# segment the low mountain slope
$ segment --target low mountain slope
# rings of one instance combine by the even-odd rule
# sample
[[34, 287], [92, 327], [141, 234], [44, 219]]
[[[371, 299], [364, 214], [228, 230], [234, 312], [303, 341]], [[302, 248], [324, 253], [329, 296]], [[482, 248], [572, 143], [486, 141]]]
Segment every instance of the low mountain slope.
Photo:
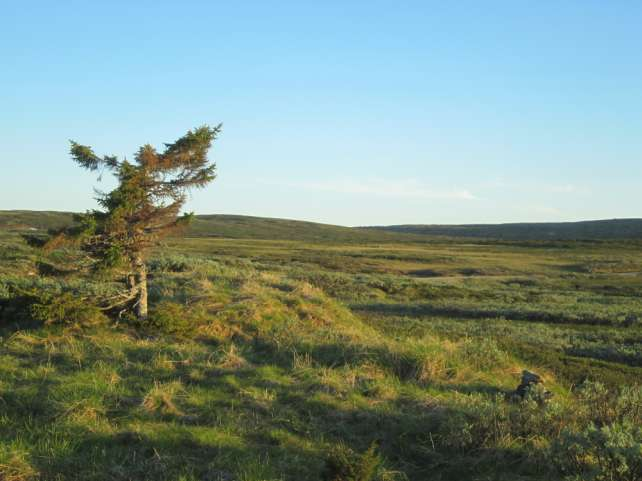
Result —
[[589, 221], [553, 223], [517, 223], [495, 224], [443, 225], [398, 225], [369, 227], [365, 229], [389, 232], [434, 236], [467, 237], [512, 240], [579, 240], [602, 239], [642, 239], [642, 219], [613, 219]]
[[198, 215], [188, 231], [188, 236], [197, 236], [259, 239], [319, 241], [354, 242], [380, 242], [417, 240], [421, 241], [422, 237], [399, 233], [358, 229], [334, 225], [294, 220], [234, 215]]
[[[212, 237], [244, 239], [294, 240], [310, 242], [340, 242], [344, 243], [361, 242], [393, 242], [424, 241], [425, 237], [399, 233], [360, 229], [319, 223], [273, 218], [267, 218], [237, 215], [198, 215], [186, 233], [186, 237]], [[0, 229], [26, 231], [57, 228], [71, 224], [73, 214], [68, 212], [34, 211], [14, 210], [16, 211], [0, 211]]]
[[[240, 239], [295, 240], [310, 242], [370, 243], [397, 242], [425, 242], [440, 236], [455, 237], [512, 240], [582, 240], [605, 239], [642, 239], [642, 219], [620, 219], [559, 223], [520, 223], [498, 224], [442, 225], [403, 225], [360, 227], [355, 228], [304, 221], [236, 215], [198, 215], [186, 233], [187, 237], [214, 237]], [[5, 211], [0, 210], [0, 229], [21, 230], [45, 230], [71, 224], [73, 214], [68, 212], [15, 210]]]

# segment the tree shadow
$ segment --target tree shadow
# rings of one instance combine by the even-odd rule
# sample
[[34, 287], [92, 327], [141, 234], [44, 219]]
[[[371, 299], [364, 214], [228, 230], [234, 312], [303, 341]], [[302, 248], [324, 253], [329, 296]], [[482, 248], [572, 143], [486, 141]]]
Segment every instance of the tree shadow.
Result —
[[31, 312], [31, 307], [37, 300], [36, 296], [26, 293], [20, 293], [7, 298], [0, 298], [0, 333], [5, 334], [10, 334], [17, 331], [25, 329], [33, 329], [42, 326], [42, 322], [34, 319]]
[[[450, 417], [465, 415], [463, 411], [438, 404], [424, 404], [403, 392], [384, 402], [366, 396], [358, 403], [345, 402], [352, 393], [329, 393], [325, 387], [294, 372], [291, 353], [259, 336], [247, 341], [244, 347], [248, 365], [225, 368], [201, 359], [198, 364], [178, 362], [166, 369], [154, 361], [160, 352], [177, 359], [182, 351], [159, 345], [128, 346], [123, 349], [123, 360], [109, 359], [108, 351], [87, 348], [82, 367], [69, 354], [50, 356], [42, 345], [18, 356], [21, 370], [47, 364], [59, 377], [39, 384], [27, 379], [13, 383], [5, 402], [16, 427], [35, 422], [50, 437], [49, 430], [58, 430], [68, 448], [51, 450], [33, 457], [34, 467], [40, 471], [42, 479], [123, 480], [181, 479], [192, 480], [237, 480], [245, 466], [255, 464], [265, 470], [265, 479], [304, 480], [318, 481], [324, 465], [325, 447], [342, 442], [362, 453], [375, 441], [389, 467], [406, 473], [410, 480], [472, 479], [480, 474], [503, 471], [492, 463], [524, 463], [524, 455], [507, 450], [477, 446], [454, 454], [439, 436]], [[51, 394], [53, 389], [66, 381], [65, 375], [93, 373], [93, 368], [107, 362], [116, 371], [120, 381], [115, 392], [100, 394], [100, 402], [110, 429], [96, 429], [75, 422], [65, 404]], [[389, 367], [402, 379], [411, 381], [416, 373], [416, 361], [381, 347], [331, 343], [312, 345], [299, 341], [294, 346], [297, 352], [310, 354], [315, 367], [331, 368], [373, 362]], [[176, 395], [175, 409], [163, 410], [162, 392], [159, 409], [146, 407], [145, 396], [156, 387], [177, 383], [197, 393], [207, 393], [206, 397]], [[500, 390], [484, 384], [466, 385], [432, 383], [431, 387], [438, 390], [493, 396]], [[17, 429], [0, 437], [13, 443], [22, 435]], [[218, 348], [218, 342], [197, 342], [206, 351]], [[266, 369], [276, 370], [273, 377], [265, 376]], [[200, 376], [193, 376], [194, 367], [200, 367]]]

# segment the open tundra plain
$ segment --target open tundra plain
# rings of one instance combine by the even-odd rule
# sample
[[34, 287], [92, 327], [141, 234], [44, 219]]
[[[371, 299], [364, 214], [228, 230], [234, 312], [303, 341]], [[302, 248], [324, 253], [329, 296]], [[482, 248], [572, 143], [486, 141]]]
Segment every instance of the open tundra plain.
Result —
[[[29, 219], [0, 228], [0, 480], [206, 480], [210, 481], [311, 480], [457, 480], [642, 479], [642, 242], [634, 240], [561, 241], [462, 239], [325, 227], [283, 221], [278, 232], [251, 218], [222, 218], [229, 237], [213, 237], [200, 219], [185, 237], [170, 239], [150, 257], [150, 317], [146, 325], [133, 327], [127, 318], [107, 317], [92, 304], [116, 291], [116, 278], [73, 271], [67, 267], [78, 254], [71, 250], [48, 254], [27, 245], [22, 236], [34, 232]], [[543, 379], [522, 397], [514, 395], [524, 369], [536, 373]]]

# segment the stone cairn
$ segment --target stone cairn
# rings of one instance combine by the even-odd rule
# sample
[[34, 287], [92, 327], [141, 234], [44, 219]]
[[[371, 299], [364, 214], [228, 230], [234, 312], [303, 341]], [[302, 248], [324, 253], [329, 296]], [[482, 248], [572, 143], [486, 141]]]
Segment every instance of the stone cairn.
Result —
[[[543, 387], [543, 379], [539, 375], [534, 373], [527, 370], [523, 370], [520, 384], [514, 392], [513, 395], [514, 398], [523, 399], [530, 390], [535, 386], [541, 384]], [[542, 400], [543, 401], [547, 400], [551, 398], [553, 394], [549, 391], [543, 391], [544, 397]]]

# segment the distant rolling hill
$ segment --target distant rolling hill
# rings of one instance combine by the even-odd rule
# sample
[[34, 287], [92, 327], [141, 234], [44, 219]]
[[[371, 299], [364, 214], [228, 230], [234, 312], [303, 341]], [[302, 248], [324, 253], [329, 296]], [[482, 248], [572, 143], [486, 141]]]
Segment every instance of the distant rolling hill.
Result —
[[[348, 243], [365, 242], [402, 242], [427, 240], [425, 236], [346, 227], [312, 222], [236, 215], [198, 215], [186, 232], [186, 236], [248, 239], [293, 240], [312, 242], [344, 242]], [[0, 229], [10, 230], [42, 232], [52, 228], [58, 228], [72, 223], [73, 213], [45, 211], [26, 211], [20, 210], [0, 211]]]
[[[541, 240], [642, 239], [642, 219], [623, 219], [554, 223], [527, 223], [452, 225], [404, 225], [361, 227], [355, 228], [293, 220], [235, 215], [218, 215], [198, 215], [186, 233], [187, 236], [254, 239], [293, 240], [316, 242], [394, 242], [425, 241], [440, 237], [456, 237], [486, 239], [498, 239], [510, 241]], [[72, 220], [72, 213], [65, 212], [13, 210], [0, 212], [0, 229], [27, 231], [44, 231], [70, 224]]]
[[186, 233], [191, 236], [200, 236], [234, 238], [269, 239], [280, 240], [293, 240], [331, 242], [383, 242], [416, 240], [421, 241], [425, 236], [376, 230], [354, 228], [303, 221], [235, 215], [198, 215]]
[[494, 224], [446, 225], [401, 225], [369, 227], [365, 229], [381, 231], [432, 236], [465, 237], [510, 240], [582, 240], [605, 239], [642, 239], [642, 219], [614, 219], [610, 220], [602, 220], [571, 222], [547, 223], [516, 223]]
[[23, 230], [35, 229], [40, 230], [46, 230], [52, 228], [59, 228], [68, 225], [72, 222], [72, 213], [67, 212], [49, 211], [13, 210], [0, 210], [0, 229]]

